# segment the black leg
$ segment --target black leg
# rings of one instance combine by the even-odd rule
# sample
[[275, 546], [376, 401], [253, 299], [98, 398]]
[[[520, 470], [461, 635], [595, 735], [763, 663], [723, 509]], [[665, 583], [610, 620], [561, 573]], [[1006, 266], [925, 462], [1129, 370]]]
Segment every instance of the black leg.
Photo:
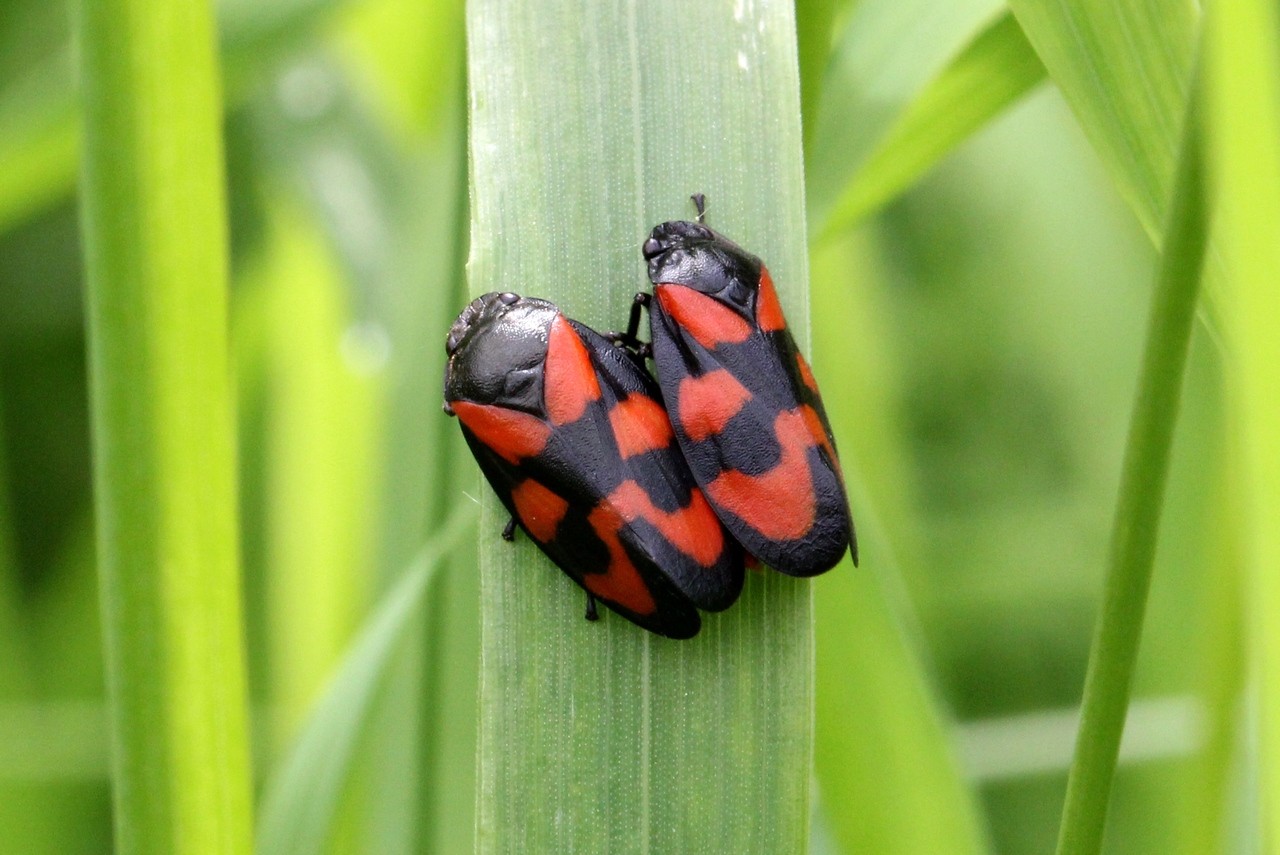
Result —
[[514, 541], [515, 533], [517, 522], [514, 516], [509, 519], [501, 533], [502, 538], [507, 541], [510, 542]]
[[640, 292], [635, 295], [630, 311], [627, 330], [625, 334], [628, 339], [638, 342], [638, 335], [641, 311], [650, 305], [651, 295], [647, 292]]
[[697, 212], [696, 222], [702, 225], [705, 221], [706, 196], [701, 193], [694, 193], [691, 197]]
[[641, 311], [650, 305], [651, 295], [647, 292], [640, 292], [635, 295], [630, 311], [627, 329], [622, 333], [612, 332], [604, 335], [615, 344], [627, 349], [637, 356], [642, 363], [644, 359], [653, 357], [651, 344], [641, 342], [638, 337]]
[[587, 596], [585, 619], [593, 622], [599, 619], [595, 597], [588, 591]]

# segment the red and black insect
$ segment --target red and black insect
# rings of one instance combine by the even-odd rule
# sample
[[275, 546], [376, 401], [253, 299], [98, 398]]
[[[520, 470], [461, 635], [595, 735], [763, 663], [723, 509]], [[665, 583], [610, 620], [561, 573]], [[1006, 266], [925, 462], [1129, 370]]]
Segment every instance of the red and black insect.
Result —
[[856, 539], [832, 433], [813, 374], [789, 331], [770, 275], [762, 261], [703, 224], [705, 198], [696, 195], [697, 221], [669, 221], [656, 226], [642, 247], [654, 293], [637, 295], [628, 330], [618, 340], [635, 345], [641, 306], [650, 310], [651, 346], [659, 385], [681, 448], [697, 482], [727, 529], [752, 555], [783, 573], [795, 576], [814, 576], [836, 565], [850, 546], [857, 561]]
[[694, 481], [677, 445], [657, 387], [632, 354], [587, 327], [563, 316], [553, 303], [510, 293], [489, 293], [473, 301], [454, 322], [446, 342], [445, 411], [458, 417], [463, 433], [486, 478], [513, 517], [503, 536], [511, 539], [517, 522], [545, 554], [588, 592], [588, 619], [595, 619], [595, 599], [644, 628], [671, 638], [691, 638], [702, 624], [697, 609], [724, 610], [737, 599], [744, 581], [741, 546], [729, 537]]

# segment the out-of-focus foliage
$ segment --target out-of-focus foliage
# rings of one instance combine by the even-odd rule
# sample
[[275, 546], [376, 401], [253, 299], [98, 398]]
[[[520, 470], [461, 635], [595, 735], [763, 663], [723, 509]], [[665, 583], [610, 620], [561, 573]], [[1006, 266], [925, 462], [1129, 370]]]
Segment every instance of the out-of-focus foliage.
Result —
[[[817, 581], [816, 851], [1045, 853], [1053, 848], [1102, 576], [1196, 28], [1196, 4], [963, 0], [817, 0], [797, 4], [810, 237], [828, 231], [811, 256], [812, 360], [830, 410], [864, 541], [864, 561]], [[221, 5], [245, 598], [257, 777], [275, 781], [336, 662], [454, 505], [473, 499], [474, 470], [438, 407], [443, 333], [465, 299], [467, 192], [463, 11], [461, 0], [235, 1]], [[111, 818], [93, 546], [80, 255], [75, 192], [77, 129], [66, 8], [30, 0], [0, 1], [0, 651], [0, 839], [6, 852], [106, 852]], [[1103, 850], [1114, 853], [1250, 851], [1267, 753], [1255, 765], [1240, 692], [1251, 651], [1238, 610], [1275, 593], [1264, 575], [1242, 574], [1270, 556], [1265, 522], [1277, 513], [1265, 442], [1229, 472], [1225, 343], [1198, 325], [1192, 339], [1131, 714]], [[438, 568], [424, 605], [375, 664], [387, 672], [362, 728], [342, 730], [352, 772], [323, 822], [329, 852], [464, 852], [472, 849], [478, 612], [474, 558], [463, 548]], [[1267, 278], [1274, 239], [1275, 105], [1264, 96], [1274, 84], [1275, 26], [1250, 23], [1265, 3], [1225, 0], [1222, 27], [1211, 42], [1210, 165], [1237, 203], [1218, 225], [1224, 257], [1244, 278], [1214, 293], [1248, 307], [1223, 328], [1250, 372], [1237, 411], [1253, 437], [1266, 437], [1275, 298]], [[832, 213], [865, 182], [856, 223]], [[597, 70], [585, 58], [571, 87], [590, 85]], [[1007, 88], [972, 87], [986, 73]], [[696, 92], [672, 110], [700, 110]]]

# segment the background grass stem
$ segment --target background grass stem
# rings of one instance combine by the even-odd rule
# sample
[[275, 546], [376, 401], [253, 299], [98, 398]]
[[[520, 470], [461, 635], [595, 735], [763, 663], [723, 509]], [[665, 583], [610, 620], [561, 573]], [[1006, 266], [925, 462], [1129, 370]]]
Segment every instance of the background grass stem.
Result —
[[1100, 851], [1113, 778], [1129, 700], [1150, 585], [1172, 445], [1207, 241], [1207, 224], [1197, 104], [1193, 91], [1153, 298], [1145, 350], [1123, 466], [1102, 605], [1086, 675], [1080, 730], [1070, 773], [1057, 851], [1061, 855], [1091, 855]]
[[101, 600], [112, 733], [117, 850], [122, 853], [236, 853], [250, 850], [250, 788], [239, 592], [235, 465], [227, 327], [227, 250], [220, 98], [212, 8], [206, 2], [174, 3], [157, 0], [105, 0], [80, 4], [78, 17], [84, 137], [82, 210], [88, 279], [88, 330]]

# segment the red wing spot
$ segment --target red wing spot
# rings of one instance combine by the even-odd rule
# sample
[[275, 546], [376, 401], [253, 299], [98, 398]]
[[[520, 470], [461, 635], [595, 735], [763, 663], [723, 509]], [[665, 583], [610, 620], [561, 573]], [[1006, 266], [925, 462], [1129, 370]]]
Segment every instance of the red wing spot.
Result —
[[641, 393], [633, 393], [615, 405], [609, 412], [610, 423], [616, 440], [619, 452], [624, 459], [647, 452], [667, 448], [673, 439], [673, 433], [669, 418], [664, 409], [657, 401]]
[[623, 547], [619, 535], [624, 522], [618, 511], [606, 500], [598, 504], [588, 516], [588, 522], [609, 551], [610, 560], [607, 570], [602, 573], [588, 573], [583, 575], [582, 583], [591, 593], [610, 602], [618, 604], [638, 615], [650, 615], [656, 610], [656, 604], [651, 593]]
[[627, 523], [641, 518], [652, 524], [664, 538], [679, 550], [705, 567], [712, 567], [723, 553], [724, 539], [721, 525], [702, 493], [696, 489], [692, 490], [689, 505], [672, 512], [666, 512], [656, 507], [645, 490], [632, 480], [626, 480], [611, 493], [606, 501], [616, 507]]
[[655, 294], [664, 311], [672, 317], [679, 326], [685, 330], [706, 349], [712, 350], [721, 343], [739, 343], [744, 341], [752, 334], [749, 323], [731, 309], [714, 299], [685, 286], [667, 283], [655, 286]]
[[757, 323], [760, 329], [767, 332], [784, 330], [786, 326], [786, 321], [769, 272], [762, 265], [756, 308]]
[[568, 501], [533, 479], [525, 479], [510, 492], [517, 516], [534, 538], [543, 543], [547, 543], [554, 539], [556, 531], [568, 508]]
[[600, 399], [600, 387], [588, 351], [576, 333], [563, 316], [558, 315], [551, 324], [544, 374], [544, 399], [548, 415], [553, 425], [564, 425], [580, 419], [590, 402]]
[[816, 380], [807, 361], [801, 353], [797, 351], [796, 356], [797, 363], [801, 378], [807, 388], [808, 387], [815, 394], [819, 392]]
[[806, 426], [817, 445], [825, 450], [837, 473], [841, 472], [839, 461], [821, 418], [815, 409], [808, 405], [803, 405], [799, 408], [804, 418]]
[[730, 372], [724, 369], [717, 369], [698, 377], [686, 377], [681, 380], [677, 392], [678, 416], [683, 430], [691, 440], [700, 441], [720, 433], [730, 421], [753, 396]]
[[813, 438], [815, 444], [825, 449], [834, 458], [833, 449], [826, 432], [826, 428], [816, 410], [807, 404], [798, 407], [809, 435]]
[[779, 413], [775, 420], [774, 431], [781, 448], [781, 458], [778, 464], [768, 472], [753, 476], [734, 470], [726, 471], [706, 486], [707, 495], [719, 505], [741, 519], [766, 539], [786, 541], [804, 537], [811, 529], [815, 519], [816, 501], [806, 450], [817, 443], [802, 407]]
[[508, 462], [516, 465], [522, 458], [534, 457], [543, 451], [551, 434], [551, 427], [540, 419], [530, 414], [494, 405], [487, 405], [466, 401], [453, 401], [451, 405], [459, 420], [485, 445]]

